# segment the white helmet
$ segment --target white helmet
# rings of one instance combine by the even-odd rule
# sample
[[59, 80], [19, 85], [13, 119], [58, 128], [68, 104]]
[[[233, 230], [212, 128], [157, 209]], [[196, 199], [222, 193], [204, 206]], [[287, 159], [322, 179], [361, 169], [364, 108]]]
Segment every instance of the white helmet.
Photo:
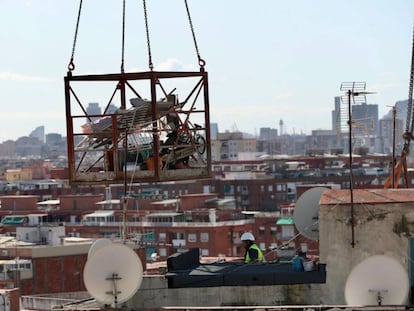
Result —
[[255, 238], [253, 234], [249, 232], [246, 232], [242, 234], [241, 239], [243, 241], [249, 240], [250, 241], [254, 241], [255, 239]]

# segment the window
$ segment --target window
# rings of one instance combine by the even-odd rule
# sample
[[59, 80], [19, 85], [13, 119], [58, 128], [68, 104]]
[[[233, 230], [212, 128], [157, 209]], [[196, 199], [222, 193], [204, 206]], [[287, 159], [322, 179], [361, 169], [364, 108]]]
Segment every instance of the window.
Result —
[[167, 254], [166, 248], [159, 248], [159, 255], [160, 257], [164, 257], [168, 255]]
[[265, 244], [266, 243], [263, 242], [259, 243], [259, 246], [261, 250], [265, 250], [266, 249]]
[[265, 227], [264, 226], [260, 226], [259, 229], [259, 234], [263, 235], [265, 232]]
[[209, 242], [209, 234], [207, 233], [200, 233], [200, 241], [203, 242]]
[[294, 226], [289, 225], [286, 225], [282, 226], [282, 237], [285, 238], [289, 238], [294, 236]]
[[151, 231], [147, 232], [144, 232], [144, 234], [143, 238], [144, 242], [155, 242], [155, 232]]
[[188, 242], [192, 242], [193, 243], [197, 242], [197, 238], [195, 233], [189, 233], [188, 236]]
[[283, 188], [281, 184], [277, 184], [276, 186], [276, 190], [279, 192], [283, 190]]
[[174, 235], [174, 239], [180, 240], [184, 240], [185, 238], [185, 234], [182, 232], [175, 232]]
[[166, 240], [166, 233], [159, 233], [159, 241], [161, 242], [165, 242]]
[[308, 247], [307, 243], [302, 243], [300, 244], [301, 250], [302, 252], [307, 253], [308, 251]]
[[209, 249], [201, 249], [201, 256], [209, 256]]
[[271, 227], [270, 230], [272, 235], [276, 234], [277, 228], [275, 227]]

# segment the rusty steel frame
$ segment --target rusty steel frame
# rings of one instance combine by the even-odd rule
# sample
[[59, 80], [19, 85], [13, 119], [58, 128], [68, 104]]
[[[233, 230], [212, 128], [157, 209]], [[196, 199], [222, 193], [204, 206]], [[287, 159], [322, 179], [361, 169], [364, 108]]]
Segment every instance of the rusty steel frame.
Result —
[[[109, 74], [87, 75], [73, 75], [70, 70], [64, 79], [65, 93], [67, 137], [69, 180], [70, 184], [102, 184], [125, 183], [127, 178], [129, 178], [125, 162], [123, 171], [116, 167], [113, 174], [111, 171], [110, 176], [95, 173], [83, 172], [79, 174], [79, 167], [76, 167], [76, 153], [83, 152], [75, 150], [75, 135], [82, 135], [74, 133], [74, 118], [79, 118], [104, 117], [107, 109], [118, 90], [120, 93], [120, 108], [125, 110], [127, 101], [126, 96], [126, 85], [135, 95], [139, 96], [138, 92], [131, 86], [130, 81], [141, 80], [146, 80], [150, 82], [151, 105], [152, 121], [153, 155], [159, 154], [159, 135], [160, 129], [157, 128], [157, 86], [161, 87], [164, 96], [166, 94], [160, 82], [162, 79], [185, 78], [200, 78], [199, 82], [194, 87], [188, 98], [199, 88], [199, 92], [203, 91], [202, 96], [204, 103], [204, 109], [197, 110], [198, 113], [204, 113], [204, 126], [203, 130], [206, 150], [205, 160], [205, 167], [201, 167], [171, 170], [165, 171], [161, 169], [158, 157], [154, 157], [154, 170], [149, 173], [139, 173], [130, 180], [132, 182], [157, 182], [179, 180], [211, 178], [211, 151], [209, 105], [208, 78], [207, 72], [201, 68], [199, 72], [159, 72], [155, 71]], [[98, 81], [116, 82], [117, 86], [104, 110], [104, 114], [89, 116], [81, 102], [72, 87], [72, 82], [100, 82]], [[112, 115], [111, 123], [112, 127], [111, 137], [113, 144], [114, 163], [119, 163], [117, 145], [120, 135], [125, 134], [126, 141], [129, 133], [127, 128], [123, 134], [118, 130], [118, 126], [116, 122], [116, 115]], [[72, 97], [76, 101], [83, 111], [84, 115], [72, 115]], [[186, 122], [193, 110], [187, 111]], [[86, 153], [80, 156], [82, 162]]]

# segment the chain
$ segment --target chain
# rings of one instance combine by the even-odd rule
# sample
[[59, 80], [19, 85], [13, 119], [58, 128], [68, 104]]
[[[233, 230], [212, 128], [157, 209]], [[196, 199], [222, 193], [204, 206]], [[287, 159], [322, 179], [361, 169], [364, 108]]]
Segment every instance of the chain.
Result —
[[125, 18], [126, 4], [126, 0], [123, 0], [123, 5], [122, 22], [122, 36], [121, 61], [121, 73], [124, 73], [124, 63], [125, 45]]
[[408, 110], [407, 117], [406, 132], [412, 135], [413, 135], [413, 128], [414, 124], [413, 115], [413, 86], [414, 80], [413, 82], [414, 76], [414, 30], [413, 32], [412, 53], [411, 65], [410, 78], [409, 86], [408, 103]]
[[187, 0], [184, 0], [186, 8], [188, 18], [192, 34], [195, 47], [199, 63], [200, 67], [202, 67], [202, 69], [205, 65], [205, 61], [201, 58], [198, 47], [197, 42], [193, 25], [191, 18], [190, 12], [188, 6]]
[[143, 0], [144, 15], [146, 31], [147, 40], [148, 56], [149, 67], [151, 71], [153, 71], [153, 67], [151, 51], [150, 42], [149, 30], [148, 23], [147, 11], [146, 4], [146, 0]]
[[80, 2], [78, 12], [76, 27], [75, 32], [73, 44], [72, 49], [71, 57], [70, 61], [68, 65], [68, 69], [70, 72], [74, 70], [75, 69], [74, 60], [74, 56], [76, 45], [77, 38], [79, 26], [80, 20], [81, 11], [82, 7], [82, 0], [80, 0]]

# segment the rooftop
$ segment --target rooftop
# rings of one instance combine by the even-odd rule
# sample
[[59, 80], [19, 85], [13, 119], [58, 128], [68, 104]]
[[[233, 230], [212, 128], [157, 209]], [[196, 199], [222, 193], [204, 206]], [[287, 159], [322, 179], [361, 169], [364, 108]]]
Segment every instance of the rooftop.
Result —
[[[366, 203], [374, 204], [391, 203], [399, 203], [414, 202], [414, 189], [353, 189], [353, 202], [357, 204]], [[335, 189], [324, 191], [321, 197], [319, 203], [321, 205], [347, 205], [351, 201], [350, 196], [350, 189], [341, 190]]]

